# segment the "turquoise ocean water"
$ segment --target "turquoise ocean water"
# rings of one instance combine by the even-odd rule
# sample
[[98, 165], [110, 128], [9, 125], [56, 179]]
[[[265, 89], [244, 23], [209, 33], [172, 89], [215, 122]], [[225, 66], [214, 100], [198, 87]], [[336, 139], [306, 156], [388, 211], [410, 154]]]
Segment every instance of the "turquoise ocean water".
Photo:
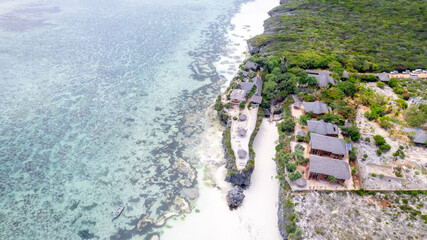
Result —
[[[174, 200], [177, 196], [189, 201], [188, 197], [182, 194], [183, 189], [195, 189], [197, 182], [189, 182], [188, 174], [172, 167], [179, 157], [196, 166], [197, 160], [193, 153], [197, 145], [205, 110], [212, 102], [225, 80], [220, 77], [212, 64], [224, 50], [227, 43], [224, 38], [230, 19], [243, 1], [235, 0], [60, 0], [32, 0], [22, 1], [0, 0], [0, 204], [0, 239], [143, 239], [162, 231], [162, 227], [148, 221], [138, 224], [139, 219], [147, 217], [155, 222], [174, 207]], [[126, 207], [122, 215], [112, 222], [111, 215], [123, 203]]]

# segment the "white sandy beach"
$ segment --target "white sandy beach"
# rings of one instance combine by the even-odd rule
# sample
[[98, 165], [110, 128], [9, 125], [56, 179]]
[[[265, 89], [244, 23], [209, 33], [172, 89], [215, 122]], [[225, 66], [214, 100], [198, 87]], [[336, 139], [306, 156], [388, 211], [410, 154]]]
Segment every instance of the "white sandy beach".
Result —
[[242, 215], [247, 222], [251, 224], [251, 239], [267, 239], [272, 240], [277, 239], [281, 239], [277, 224], [278, 220], [277, 214], [278, 208], [278, 202], [279, 182], [276, 178], [276, 163], [273, 159], [275, 155], [275, 141], [278, 140], [279, 135], [275, 123], [271, 123], [265, 118], [264, 118], [254, 142], [254, 150], [256, 154], [255, 161], [255, 169], [251, 178], [251, 185], [249, 189], [244, 191], [245, 197], [244, 201], [240, 209]]
[[[276, 172], [275, 163], [272, 159], [275, 153], [275, 141], [278, 137], [277, 128], [265, 120], [262, 125], [254, 142], [254, 149], [256, 153], [255, 169], [251, 179], [252, 184], [249, 189], [244, 191], [246, 197], [241, 207], [234, 211], [230, 211], [226, 201], [226, 194], [232, 187], [230, 183], [224, 181], [226, 171], [224, 167], [224, 153], [221, 140], [223, 128], [218, 121], [212, 118], [217, 114], [213, 111], [207, 111], [208, 119], [201, 146], [200, 160], [203, 166], [198, 170], [198, 178], [200, 193], [193, 212], [185, 216], [184, 220], [177, 218], [167, 221], [168, 228], [164, 229], [161, 239], [190, 239], [198, 239], [211, 240], [224, 239], [242, 240], [255, 239], [260, 240], [264, 239], [269, 240], [281, 239], [277, 225], [278, 190], [279, 184], [275, 178]], [[267, 12], [279, 4], [279, 0], [257, 0], [242, 5], [241, 9], [231, 21], [235, 28], [227, 34], [230, 41], [229, 50], [215, 66], [226, 79], [224, 90], [238, 70], [238, 67], [247, 55], [247, 45], [246, 40], [263, 32], [263, 21], [268, 18]]]

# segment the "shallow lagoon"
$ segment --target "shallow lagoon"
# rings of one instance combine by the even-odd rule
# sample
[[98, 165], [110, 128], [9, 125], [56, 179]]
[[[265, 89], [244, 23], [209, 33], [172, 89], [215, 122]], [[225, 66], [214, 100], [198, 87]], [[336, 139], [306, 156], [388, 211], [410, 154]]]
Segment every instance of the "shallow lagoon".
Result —
[[[0, 189], [1, 195], [0, 239], [74, 239], [96, 237], [101, 238], [144, 238], [162, 229], [154, 224], [167, 212], [175, 211], [174, 202], [177, 196], [188, 201], [182, 190], [198, 187], [181, 168], [172, 168], [179, 157], [194, 165], [198, 162], [193, 153], [204, 119], [203, 114], [225, 80], [218, 75], [212, 64], [225, 49], [224, 36], [229, 25], [229, 21], [242, 1], [233, 0], [135, 1], [19, 1], [0, 1], [0, 136]], [[111, 215], [122, 202], [126, 205], [125, 211], [117, 220], [111, 221]], [[137, 224], [144, 215], [153, 220]]]

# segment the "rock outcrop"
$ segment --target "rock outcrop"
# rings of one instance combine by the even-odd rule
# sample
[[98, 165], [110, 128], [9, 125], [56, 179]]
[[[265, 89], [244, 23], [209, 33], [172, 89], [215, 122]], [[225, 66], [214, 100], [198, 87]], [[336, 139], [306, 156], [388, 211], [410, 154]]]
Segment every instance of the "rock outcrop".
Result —
[[230, 208], [230, 209], [234, 209], [240, 206], [242, 203], [245, 197], [244, 193], [243, 195], [243, 190], [241, 187], [237, 186], [236, 185], [233, 189], [228, 192], [227, 197], [227, 201]]
[[229, 173], [226, 177], [225, 181], [232, 183], [234, 186], [238, 186], [244, 189], [247, 189], [245, 188], [249, 187], [252, 173], [253, 172], [253, 168], [251, 168], [247, 170], [243, 170], [240, 172], [235, 173], [231, 175]]

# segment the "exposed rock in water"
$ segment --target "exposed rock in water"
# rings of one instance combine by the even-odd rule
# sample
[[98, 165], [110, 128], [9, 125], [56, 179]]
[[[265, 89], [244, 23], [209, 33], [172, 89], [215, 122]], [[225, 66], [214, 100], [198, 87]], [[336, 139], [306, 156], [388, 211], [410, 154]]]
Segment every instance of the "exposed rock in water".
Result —
[[243, 201], [245, 197], [245, 196], [243, 193], [243, 189], [238, 186], [235, 186], [233, 189], [228, 192], [227, 197], [227, 201], [230, 208], [230, 209], [234, 209], [240, 206]]
[[183, 188], [180, 192], [181, 195], [189, 198], [190, 199], [194, 199], [198, 197], [199, 193], [199, 189], [196, 187], [192, 188]]
[[178, 158], [174, 165], [171, 167], [178, 172], [181, 178], [177, 181], [183, 186], [188, 187], [192, 186], [196, 177], [196, 172], [189, 163], [182, 159], [183, 158]]
[[89, 230], [82, 230], [78, 232], [78, 235], [83, 239], [90, 239], [95, 237], [95, 235], [90, 233]]
[[155, 234], [151, 236], [150, 240], [160, 240], [160, 238], [158, 234]]

